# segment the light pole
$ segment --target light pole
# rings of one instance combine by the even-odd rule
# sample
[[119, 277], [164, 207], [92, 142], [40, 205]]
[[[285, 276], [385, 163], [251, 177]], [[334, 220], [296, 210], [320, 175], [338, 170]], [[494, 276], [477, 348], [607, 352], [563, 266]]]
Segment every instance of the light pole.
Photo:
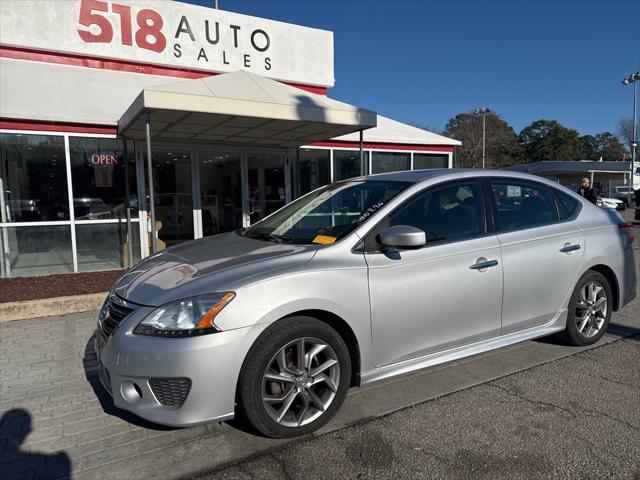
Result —
[[636, 157], [637, 141], [636, 135], [637, 109], [637, 86], [636, 82], [640, 80], [640, 71], [630, 75], [622, 80], [622, 84], [625, 85], [633, 84], [633, 124], [631, 148], [632, 150], [632, 156], [630, 170], [630, 180], [628, 194], [629, 207], [631, 204], [631, 194], [633, 187], [633, 180]]
[[475, 109], [474, 113], [477, 115], [482, 115], [483, 122], [482, 123], [483, 128], [482, 133], [482, 169], [485, 169], [486, 134], [486, 114], [491, 113], [491, 110], [487, 107], [483, 107]]

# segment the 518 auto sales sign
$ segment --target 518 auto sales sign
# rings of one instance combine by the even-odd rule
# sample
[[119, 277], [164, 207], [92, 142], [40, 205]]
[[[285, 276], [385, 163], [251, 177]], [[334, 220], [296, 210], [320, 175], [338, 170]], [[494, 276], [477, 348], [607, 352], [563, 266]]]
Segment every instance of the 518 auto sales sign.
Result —
[[333, 86], [333, 32], [315, 29], [166, 0], [1, 0], [0, 5], [0, 45], [45, 51], [76, 54], [84, 56], [215, 72], [246, 70], [279, 80], [319, 86]]

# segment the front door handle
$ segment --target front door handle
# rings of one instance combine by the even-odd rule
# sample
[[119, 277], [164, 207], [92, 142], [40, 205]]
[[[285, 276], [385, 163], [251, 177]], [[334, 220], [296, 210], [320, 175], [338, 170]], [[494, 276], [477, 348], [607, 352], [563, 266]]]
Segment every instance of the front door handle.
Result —
[[494, 259], [495, 260], [478, 259], [478, 261], [474, 264], [469, 267], [470, 269], [477, 270], [483, 270], [487, 268], [493, 267], [498, 265], [498, 261]]
[[563, 253], [567, 253], [578, 250], [582, 247], [578, 244], [565, 244], [559, 251]]

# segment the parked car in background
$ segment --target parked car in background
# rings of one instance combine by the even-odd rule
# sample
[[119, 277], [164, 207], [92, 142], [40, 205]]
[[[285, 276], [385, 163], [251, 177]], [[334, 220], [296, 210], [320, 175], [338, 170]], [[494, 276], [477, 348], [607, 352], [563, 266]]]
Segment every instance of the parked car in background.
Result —
[[599, 196], [596, 205], [603, 208], [607, 208], [622, 211], [626, 210], [626, 204], [621, 200], [614, 198], [610, 198], [606, 192], [601, 196]]
[[272, 437], [291, 437], [306, 434], [324, 425], [338, 410], [351, 386], [363, 385], [537, 337], [558, 333], [571, 345], [590, 345], [604, 335], [612, 314], [636, 296], [635, 264], [630, 227], [615, 211], [598, 208], [575, 193], [541, 177], [511, 172], [442, 169], [390, 173], [356, 178], [332, 184], [305, 195], [248, 228], [183, 243], [149, 257], [128, 271], [112, 288], [99, 315], [95, 342], [101, 382], [117, 406], [158, 424], [177, 426], [224, 421], [241, 414], [262, 434]]
[[615, 186], [608, 196], [622, 201], [628, 207], [630, 206], [629, 201], [629, 192], [631, 192], [631, 203], [634, 204], [636, 196], [635, 192], [632, 187], [626, 186]]

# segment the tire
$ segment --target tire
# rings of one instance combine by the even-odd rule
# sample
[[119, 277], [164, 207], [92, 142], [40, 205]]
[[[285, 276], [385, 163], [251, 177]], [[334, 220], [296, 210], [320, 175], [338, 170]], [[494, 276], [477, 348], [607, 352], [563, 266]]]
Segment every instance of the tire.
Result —
[[[588, 270], [578, 282], [569, 303], [566, 328], [563, 337], [569, 344], [576, 346], [590, 345], [598, 342], [607, 330], [611, 315], [613, 303], [612, 289], [607, 279], [600, 273]], [[593, 291], [589, 290], [590, 286], [594, 287]]]
[[[290, 438], [307, 434], [318, 429], [329, 421], [342, 405], [351, 381], [351, 362], [348, 349], [340, 334], [324, 323], [312, 317], [296, 316], [281, 320], [268, 327], [258, 338], [248, 353], [240, 374], [238, 388], [238, 405], [240, 413], [247, 420], [263, 435], [273, 438]], [[298, 351], [304, 351], [301, 369]]]

